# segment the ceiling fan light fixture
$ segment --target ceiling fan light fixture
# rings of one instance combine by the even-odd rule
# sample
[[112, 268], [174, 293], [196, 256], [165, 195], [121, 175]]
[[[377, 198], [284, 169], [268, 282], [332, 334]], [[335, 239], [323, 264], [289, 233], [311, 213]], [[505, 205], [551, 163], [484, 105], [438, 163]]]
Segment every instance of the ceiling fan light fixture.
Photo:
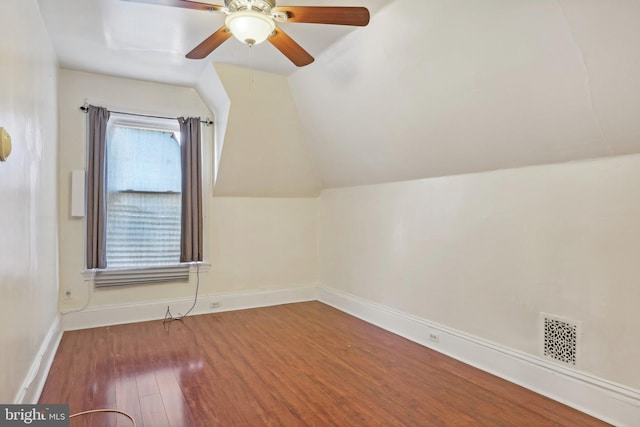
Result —
[[236, 38], [242, 42], [251, 46], [264, 42], [275, 30], [275, 24], [271, 17], [259, 12], [252, 10], [244, 10], [230, 13], [225, 20], [225, 24]]

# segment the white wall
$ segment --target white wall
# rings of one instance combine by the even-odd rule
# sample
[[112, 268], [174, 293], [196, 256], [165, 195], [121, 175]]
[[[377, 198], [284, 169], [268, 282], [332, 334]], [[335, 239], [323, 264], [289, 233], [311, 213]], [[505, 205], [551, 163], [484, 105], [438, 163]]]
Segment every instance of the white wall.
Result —
[[[212, 197], [213, 189], [207, 188], [204, 195], [205, 205], [205, 260], [211, 263], [210, 271], [201, 273], [200, 295], [308, 286], [316, 284], [316, 245], [315, 198], [270, 198]], [[85, 115], [78, 110], [86, 98], [92, 103], [116, 110], [170, 116], [189, 114], [204, 116], [211, 115], [195, 90], [189, 88], [138, 81], [67, 70], [60, 70], [60, 114], [59, 209], [61, 240], [60, 246], [61, 310], [67, 311], [84, 307], [90, 295], [90, 306], [118, 305], [190, 297], [194, 294], [196, 281], [192, 274], [190, 285], [170, 284], [149, 285], [93, 291], [82, 275], [84, 267], [84, 220], [69, 216], [69, 183], [71, 170], [84, 168], [85, 151]], [[213, 162], [209, 128], [209, 139], [205, 146], [204, 155], [209, 167]], [[228, 161], [224, 152], [234, 145], [226, 140], [221, 160], [223, 167]], [[66, 301], [62, 295], [66, 289], [71, 289], [72, 299]], [[230, 124], [226, 134], [235, 132]], [[212, 180], [210, 176], [205, 179], [209, 184]]]
[[539, 312], [545, 312], [582, 322], [581, 370], [599, 377], [640, 389], [640, 371], [636, 369], [640, 354], [639, 268], [640, 238], [640, 155], [567, 164], [543, 166], [323, 191], [319, 201], [319, 278], [324, 285], [514, 349], [537, 355], [539, 347]]
[[208, 65], [199, 77], [196, 89], [205, 104], [210, 108], [214, 115], [213, 119], [215, 120], [214, 141], [215, 150], [213, 154], [214, 161], [213, 180], [213, 185], [215, 186], [219, 169], [222, 152], [227, 128], [230, 105], [230, 100], [222, 83], [212, 63]]
[[10, 0], [0, 2], [0, 15], [4, 19], [0, 29], [0, 125], [10, 133], [13, 141], [13, 152], [6, 162], [0, 163], [0, 307], [0, 402], [15, 402], [24, 392], [20, 385], [27, 376], [31, 365], [38, 357], [38, 350], [57, 315], [58, 270], [56, 192], [57, 127], [56, 98], [56, 60], [35, 0]]

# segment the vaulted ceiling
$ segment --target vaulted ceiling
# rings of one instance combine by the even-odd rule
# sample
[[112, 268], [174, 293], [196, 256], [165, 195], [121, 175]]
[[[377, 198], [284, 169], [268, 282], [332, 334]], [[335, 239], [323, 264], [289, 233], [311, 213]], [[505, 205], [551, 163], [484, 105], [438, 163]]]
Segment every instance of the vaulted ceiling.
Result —
[[[214, 64], [224, 63], [278, 75], [287, 82], [298, 114], [286, 111], [295, 133], [290, 134], [303, 147], [278, 146], [290, 153], [299, 153], [301, 165], [308, 171], [310, 194], [319, 188], [388, 182], [640, 152], [640, 3], [636, 0], [400, 0], [350, 1], [349, 5], [366, 5], [372, 12], [371, 24], [363, 29], [307, 24], [283, 24], [287, 32], [317, 58], [313, 64], [298, 70], [268, 43], [249, 48], [232, 39], [203, 61], [184, 60], [184, 54], [223, 23], [223, 17], [200, 12], [110, 0], [38, 0], [62, 67], [181, 85], [203, 85], [200, 76]], [[277, 5], [348, 5], [334, 0], [281, 1]], [[277, 170], [280, 157], [292, 169], [297, 159], [279, 153], [270, 168]], [[277, 97], [272, 89], [273, 109], [266, 114], [270, 120], [279, 120]], [[271, 169], [251, 166], [257, 180]], [[237, 160], [252, 153], [246, 147], [232, 155]], [[227, 183], [238, 194], [251, 191]], [[277, 184], [286, 195], [287, 178]], [[227, 67], [227, 82], [235, 81]]]
[[397, 0], [377, 14], [368, 27], [348, 35], [326, 51], [318, 65], [299, 71], [289, 79], [326, 186], [353, 185], [447, 175], [640, 152], [640, 2], [633, 0], [608, 1], [594, 0], [471, 0], [423, 1]]

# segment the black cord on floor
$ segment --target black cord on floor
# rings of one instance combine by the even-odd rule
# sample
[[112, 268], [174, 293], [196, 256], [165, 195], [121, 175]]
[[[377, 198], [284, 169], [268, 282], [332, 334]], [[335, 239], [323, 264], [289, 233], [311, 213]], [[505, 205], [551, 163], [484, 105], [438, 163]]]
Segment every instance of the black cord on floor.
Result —
[[165, 314], [165, 317], [163, 321], [163, 325], [166, 322], [170, 322], [176, 320], [182, 321], [194, 308], [197, 302], [199, 289], [199, 284], [200, 280], [199, 275], [199, 263], [196, 263], [196, 273], [197, 277], [195, 297], [192, 305], [189, 309], [184, 315], [179, 312], [177, 317], [175, 317], [171, 314], [169, 306], [167, 306], [167, 310]]

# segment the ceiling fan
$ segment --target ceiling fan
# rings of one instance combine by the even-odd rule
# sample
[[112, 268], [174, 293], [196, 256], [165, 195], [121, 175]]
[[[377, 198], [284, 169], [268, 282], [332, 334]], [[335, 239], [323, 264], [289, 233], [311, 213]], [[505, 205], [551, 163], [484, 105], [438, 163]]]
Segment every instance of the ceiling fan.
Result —
[[261, 43], [267, 40], [299, 68], [313, 62], [314, 58], [281, 29], [276, 26], [275, 22], [289, 22], [326, 24], [356, 26], [365, 26], [369, 23], [370, 15], [368, 10], [364, 7], [297, 6], [276, 7], [276, 0], [224, 0], [225, 6], [217, 5], [186, 0], [123, 0], [126, 1], [161, 5], [213, 12], [220, 12], [226, 15], [225, 24], [186, 55], [189, 59], [201, 59], [207, 56], [229, 38], [233, 35], [242, 42], [250, 46]]

